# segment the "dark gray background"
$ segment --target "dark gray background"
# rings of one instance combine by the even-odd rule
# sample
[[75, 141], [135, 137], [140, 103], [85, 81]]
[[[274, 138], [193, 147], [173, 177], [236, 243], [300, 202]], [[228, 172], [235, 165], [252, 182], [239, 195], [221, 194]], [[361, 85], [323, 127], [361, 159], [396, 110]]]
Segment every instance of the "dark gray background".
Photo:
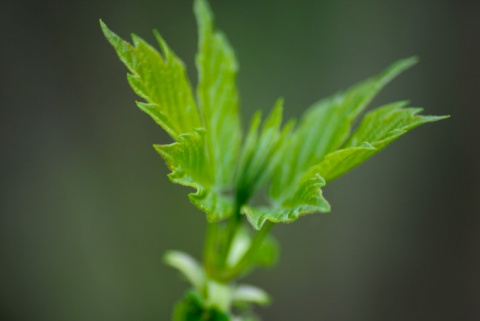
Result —
[[[278, 96], [285, 97], [287, 117], [296, 116], [317, 99], [376, 73], [397, 59], [419, 54], [422, 62], [385, 89], [372, 106], [399, 99], [410, 99], [415, 106], [423, 106], [429, 114], [451, 114], [453, 118], [417, 129], [368, 162], [325, 188], [324, 192], [334, 208], [331, 214], [308, 216], [293, 224], [277, 226], [273, 232], [282, 244], [282, 259], [276, 268], [255, 272], [247, 281], [265, 287], [275, 297], [271, 308], [257, 310], [267, 321], [316, 320], [374, 321], [435, 320], [480, 320], [480, 156], [480, 110], [478, 100], [480, 77], [480, 1], [392, 1], [386, 0], [342, 1], [211, 1], [220, 28], [226, 32], [237, 52], [241, 67], [239, 78], [244, 119], [248, 119], [255, 109], [269, 110]], [[1, 219], [0, 224], [0, 319], [8, 321], [169, 320], [172, 306], [187, 287], [176, 272], [162, 265], [161, 256], [166, 249], [180, 249], [200, 256], [205, 223], [204, 215], [187, 202], [188, 189], [170, 184], [166, 176], [168, 170], [150, 145], [170, 141], [164, 132], [134, 106], [135, 97], [126, 83], [125, 70], [100, 32], [99, 17], [124, 38], [132, 31], [152, 42], [151, 29], [158, 28], [180, 57], [187, 63], [191, 78], [196, 79], [193, 60], [196, 49], [196, 30], [190, 1], [159, 0], [115, 1], [5, 1], [0, 8], [1, 61], [0, 68]]]

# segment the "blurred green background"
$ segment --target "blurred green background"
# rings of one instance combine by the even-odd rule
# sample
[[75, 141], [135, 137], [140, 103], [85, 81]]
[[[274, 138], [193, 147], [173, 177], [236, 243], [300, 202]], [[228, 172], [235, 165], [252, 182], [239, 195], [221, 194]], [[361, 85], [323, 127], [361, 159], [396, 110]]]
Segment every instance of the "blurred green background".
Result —
[[[244, 121], [258, 108], [269, 110], [278, 96], [286, 98], [286, 116], [297, 117], [314, 101], [376, 73], [397, 59], [419, 54], [422, 62], [386, 88], [371, 106], [399, 99], [410, 99], [414, 106], [425, 106], [427, 114], [451, 114], [453, 118], [414, 130], [375, 158], [325, 188], [324, 193], [333, 206], [333, 213], [305, 217], [290, 225], [278, 225], [273, 232], [282, 243], [281, 263], [273, 269], [257, 271], [247, 280], [268, 290], [274, 298], [271, 308], [257, 310], [267, 321], [316, 320], [480, 320], [480, 108], [477, 97], [480, 83], [480, 2], [463, 0], [265, 1], [211, 1], [220, 28], [226, 32], [239, 57], [241, 69], [239, 79]], [[101, 33], [98, 21], [99, 17], [124, 38], [132, 31], [153, 42], [151, 29], [157, 28], [187, 65], [194, 84], [196, 79], [193, 61], [196, 48], [196, 29], [190, 1], [161, 0], [113, 1], [5, 1], [0, 12], [1, 57], [0, 64], [1, 219], [0, 224], [0, 319], [5, 321], [170, 320], [172, 306], [187, 287], [176, 272], [162, 265], [161, 256], [166, 249], [178, 249], [200, 256], [205, 224], [204, 215], [186, 200], [189, 189], [170, 184], [166, 176], [168, 170], [150, 145], [169, 142], [169, 137], [133, 104], [136, 98], [126, 82], [126, 71]]]

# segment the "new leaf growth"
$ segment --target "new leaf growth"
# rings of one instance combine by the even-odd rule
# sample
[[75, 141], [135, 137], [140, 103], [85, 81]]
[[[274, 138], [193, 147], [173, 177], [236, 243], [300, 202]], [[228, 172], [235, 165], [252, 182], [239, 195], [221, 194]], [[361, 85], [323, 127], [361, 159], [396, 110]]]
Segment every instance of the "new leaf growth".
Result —
[[[240, 302], [267, 303], [269, 298], [262, 290], [249, 286], [228, 285], [230, 281], [244, 274], [256, 265], [270, 265], [275, 261], [277, 252], [275, 242], [266, 236], [273, 223], [290, 223], [304, 214], [330, 212], [330, 205], [321, 193], [326, 184], [357, 166], [415, 127], [448, 117], [419, 115], [422, 109], [410, 107], [408, 101], [394, 102], [374, 109], [359, 119], [367, 107], [385, 85], [418, 61], [415, 57], [398, 61], [379, 74], [313, 104], [305, 113], [297, 124], [292, 119], [282, 124], [283, 99], [278, 99], [268, 116], [262, 121], [261, 111], [255, 113], [246, 132], [242, 132], [236, 80], [238, 65], [234, 52], [225, 35], [215, 29], [213, 15], [206, 0], [194, 0], [194, 11], [197, 22], [199, 42], [196, 64], [198, 75], [198, 84], [195, 93], [186, 74], [185, 65], [167, 44], [158, 31], [154, 32], [160, 51], [151, 46], [138, 36], [132, 34], [132, 43], [123, 40], [100, 21], [103, 32], [129, 71], [128, 81], [133, 90], [142, 100], [136, 104], [168, 133], [174, 142], [170, 144], [154, 146], [171, 170], [169, 177], [172, 182], [191, 187], [197, 190], [189, 195], [190, 201], [206, 214], [210, 229], [208, 233], [203, 267], [191, 258], [179, 252], [169, 252], [166, 256], [166, 263], [180, 270], [195, 288], [176, 309], [176, 320], [195, 320], [195, 313], [217, 315], [213, 320], [228, 320], [230, 305]], [[251, 202], [261, 190], [267, 191], [265, 206], [256, 206]], [[253, 237], [251, 231], [242, 226], [242, 217], [247, 218], [253, 228], [261, 231]], [[360, 124], [352, 131], [353, 126], [358, 120]], [[227, 224], [213, 225], [228, 220]]]

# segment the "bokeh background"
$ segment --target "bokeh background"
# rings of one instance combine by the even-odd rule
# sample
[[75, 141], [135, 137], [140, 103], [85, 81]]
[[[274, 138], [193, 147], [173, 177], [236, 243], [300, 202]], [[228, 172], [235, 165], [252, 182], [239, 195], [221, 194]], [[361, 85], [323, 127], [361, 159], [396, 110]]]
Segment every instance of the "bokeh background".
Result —
[[[244, 121], [258, 108], [269, 110], [278, 96], [286, 98], [286, 116], [295, 117], [316, 100], [374, 74], [399, 58], [418, 54], [422, 62], [389, 85], [371, 106], [399, 99], [410, 99], [415, 106], [424, 106], [428, 114], [451, 114], [453, 118], [417, 129], [362, 166], [326, 187], [324, 193], [333, 206], [333, 213], [305, 217], [293, 224], [277, 226], [273, 232], [282, 244], [282, 258], [277, 268], [255, 272], [247, 281], [265, 287], [275, 298], [271, 307], [256, 310], [266, 321], [317, 320], [480, 320], [480, 120], [480, 2], [463, 0], [265, 1], [211, 1], [220, 28], [226, 32], [238, 55], [241, 67], [239, 77]], [[187, 66], [195, 84], [194, 55], [196, 48], [196, 29], [190, 1], [166, 0], [5, 1], [0, 9], [0, 104], [1, 183], [0, 222], [0, 319], [5, 321], [170, 320], [172, 306], [187, 287], [175, 271], [162, 265], [161, 256], [166, 249], [179, 249], [200, 256], [205, 224], [205, 216], [186, 201], [189, 189], [170, 184], [166, 176], [168, 170], [150, 145], [169, 142], [169, 137], [133, 104], [136, 98], [126, 83], [126, 71], [101, 33], [98, 22], [99, 17], [124, 38], [134, 32], [153, 42], [151, 29], [158, 28]]]

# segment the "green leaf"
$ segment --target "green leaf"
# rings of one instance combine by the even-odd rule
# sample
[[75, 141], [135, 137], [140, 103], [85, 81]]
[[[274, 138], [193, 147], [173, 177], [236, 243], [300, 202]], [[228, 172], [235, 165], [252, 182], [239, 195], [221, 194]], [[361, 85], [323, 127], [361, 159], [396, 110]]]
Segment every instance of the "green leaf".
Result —
[[302, 175], [329, 153], [338, 149], [347, 139], [351, 130], [352, 123], [384, 86], [396, 76], [417, 62], [417, 58], [408, 58], [395, 63], [378, 75], [360, 83], [343, 92], [321, 100], [312, 106], [303, 116], [299, 126], [285, 150], [284, 157], [285, 164], [275, 173], [271, 195], [275, 199], [282, 199], [293, 193], [287, 188], [293, 186], [301, 179]]
[[155, 149], [164, 159], [167, 165], [172, 171], [168, 176], [172, 182], [195, 188], [198, 192], [189, 194], [189, 198], [192, 203], [207, 214], [207, 218], [209, 222], [215, 222], [223, 219], [231, 215], [233, 208], [233, 197], [227, 195], [216, 187], [210, 164], [205, 157], [205, 135], [204, 130], [197, 130], [192, 133], [179, 135], [179, 141], [169, 145], [154, 145]]
[[129, 70], [128, 80], [134, 92], [147, 101], [147, 103], [138, 103], [139, 107], [148, 114], [176, 140], [180, 134], [191, 132], [196, 128], [201, 127], [200, 116], [197, 109], [190, 84], [187, 77], [184, 64], [167, 45], [158, 32], [154, 32], [162, 50], [163, 56], [138, 36], [132, 34], [133, 45], [123, 40], [109, 29], [101, 20], [101, 26], [105, 36], [114, 48], [120, 59]]
[[213, 308], [208, 308], [204, 307], [203, 302], [199, 295], [193, 291], [189, 291], [181, 301], [177, 303], [174, 310], [173, 321], [230, 321], [231, 319], [228, 315]]
[[233, 304], [251, 303], [255, 303], [261, 305], [268, 305], [271, 301], [270, 297], [267, 292], [257, 287], [249, 285], [239, 285], [234, 288], [232, 296], [232, 300]]
[[229, 249], [228, 254], [226, 261], [228, 268], [234, 267], [242, 258], [250, 247], [252, 239], [251, 234], [246, 226], [241, 225], [237, 230], [233, 238], [231, 245]]
[[255, 229], [260, 230], [267, 220], [276, 223], [289, 223], [294, 221], [303, 215], [330, 211], [330, 204], [324, 199], [321, 188], [325, 185], [325, 181], [313, 167], [311, 170], [304, 174], [298, 185], [293, 190], [293, 195], [278, 203], [272, 203], [270, 207], [265, 206], [255, 207], [248, 205], [242, 206], [242, 213], [246, 215], [250, 223]]
[[182, 252], [176, 251], [168, 251], [164, 256], [164, 261], [166, 264], [179, 270], [189, 283], [193, 285], [195, 289], [199, 292], [203, 291], [206, 283], [205, 274], [202, 268], [198, 262], [190, 256]]
[[[277, 242], [272, 235], [268, 235], [262, 243], [251, 256], [245, 268], [247, 270], [257, 266], [266, 267], [271, 267], [277, 262], [279, 254], [279, 247]], [[241, 226], [236, 232], [228, 255], [227, 262], [229, 268], [231, 268], [238, 264], [252, 244], [252, 234], [250, 229], [245, 226]]]
[[132, 89], [147, 102], [137, 102], [137, 106], [149, 115], [169, 133], [176, 142], [169, 145], [155, 145], [156, 149], [165, 160], [172, 173], [168, 176], [173, 182], [192, 187], [198, 190], [189, 195], [191, 202], [206, 213], [209, 222], [216, 222], [232, 215], [234, 198], [231, 193], [234, 188], [235, 162], [238, 156], [241, 134], [238, 113], [238, 98], [235, 82], [237, 66], [232, 50], [224, 37], [213, 30], [213, 18], [206, 1], [195, 1], [195, 8], [200, 34], [197, 64], [199, 71], [198, 99], [201, 110], [197, 108], [183, 62], [175, 55], [156, 30], [154, 34], [162, 51], [162, 55], [136, 35], [132, 35], [133, 45], [123, 40], [114, 33], [101, 21], [102, 30], [122, 61], [131, 72], [127, 77]]
[[218, 282], [214, 280], [209, 280], [207, 283], [207, 297], [203, 305], [207, 307], [212, 308], [218, 311], [228, 312], [230, 310], [232, 293], [232, 287], [228, 284]]
[[194, 0], [194, 10], [198, 25], [199, 43], [199, 50], [196, 57], [196, 61], [199, 77], [197, 91], [198, 100], [206, 132], [206, 144], [213, 168], [215, 168], [215, 182], [220, 186], [231, 186], [235, 172], [235, 163], [238, 157], [241, 138], [241, 126], [238, 111], [238, 94], [236, 84], [236, 78], [238, 67], [234, 52], [225, 36], [214, 29], [213, 14], [206, 0]]
[[238, 167], [236, 183], [237, 199], [238, 204], [243, 204], [250, 199], [251, 196], [257, 192], [267, 179], [271, 177], [272, 172], [280, 160], [279, 152], [295, 122], [291, 121], [281, 130], [283, 103], [283, 99], [278, 99], [272, 111], [264, 123], [260, 132], [259, 127], [261, 120], [261, 113], [257, 112], [253, 117], [245, 139]]
[[416, 115], [423, 110], [420, 108], [404, 108], [409, 102], [397, 102], [374, 110], [366, 115], [356, 131], [348, 140], [343, 148], [327, 155], [317, 166], [318, 170], [327, 181], [331, 181], [350, 170], [378, 152], [405, 133], [418, 126], [430, 122], [434, 122], [448, 117], [446, 116], [430, 116]]
[[[387, 118], [384, 122], [377, 120], [374, 125], [364, 125], [359, 128], [360, 132], [349, 139], [353, 122], [385, 85], [402, 72], [417, 62], [417, 58], [408, 58], [395, 63], [378, 75], [356, 85], [342, 93], [338, 93], [315, 104], [306, 112], [296, 130], [284, 138], [281, 146], [275, 150], [276, 156], [276, 167], [272, 172], [268, 189], [268, 205], [255, 207], [248, 204], [242, 207], [241, 212], [245, 214], [254, 228], [260, 229], [266, 221], [287, 223], [294, 221], [303, 215], [330, 211], [330, 204], [323, 198], [322, 188], [327, 182], [351, 169], [384, 147], [395, 138], [412, 128], [423, 123], [440, 119], [435, 117], [415, 118], [412, 110], [404, 114], [395, 114], [394, 119]], [[396, 122], [396, 117], [405, 118], [405, 124]], [[389, 134], [385, 137], [381, 136], [382, 130]], [[355, 145], [355, 141], [363, 140], [361, 145]], [[354, 148], [342, 151], [342, 146]], [[373, 121], [367, 116], [367, 124]], [[395, 123], [399, 126], [390, 128]], [[410, 120], [407, 114], [414, 118]]]
[[277, 262], [279, 258], [280, 248], [276, 240], [272, 235], [268, 235], [265, 239], [261, 245], [253, 254], [251, 260], [252, 267], [260, 266], [261, 267], [270, 267], [274, 266]]

